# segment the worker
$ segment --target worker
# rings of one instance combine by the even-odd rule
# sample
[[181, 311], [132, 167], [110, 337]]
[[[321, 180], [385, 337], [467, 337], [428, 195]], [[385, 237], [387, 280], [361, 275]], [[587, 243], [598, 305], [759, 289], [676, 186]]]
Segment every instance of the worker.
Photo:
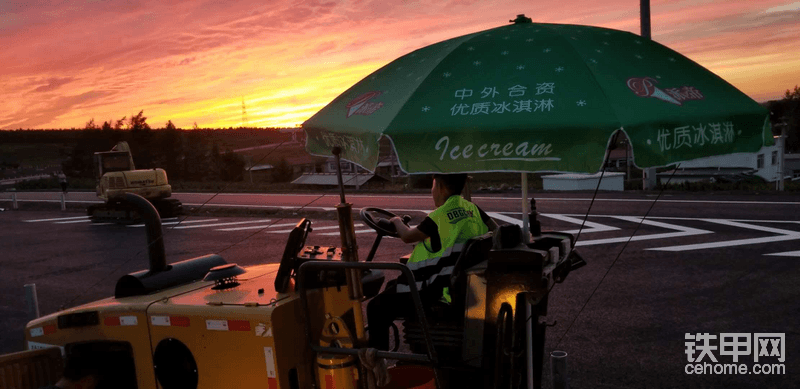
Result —
[[93, 389], [97, 388], [100, 376], [98, 357], [83, 355], [68, 355], [62, 376], [55, 384], [40, 388], [41, 389]]
[[[497, 228], [496, 223], [478, 207], [461, 196], [467, 178], [467, 174], [435, 174], [433, 178], [431, 192], [436, 208], [417, 227], [408, 227], [399, 216], [389, 220], [394, 226], [401, 240], [405, 243], [417, 243], [407, 263], [415, 278], [423, 304], [429, 305], [437, 301], [450, 304], [449, 277], [464, 243], [470, 238], [484, 234]], [[389, 328], [397, 317], [412, 318], [416, 316], [414, 306], [407, 281], [401, 275], [394, 284], [390, 283], [385, 290], [370, 301], [367, 308], [370, 347], [385, 350], [389, 348]]]
[[62, 192], [65, 193], [67, 192], [67, 178], [63, 172], [59, 172], [57, 176], [60, 185], [62, 189]]

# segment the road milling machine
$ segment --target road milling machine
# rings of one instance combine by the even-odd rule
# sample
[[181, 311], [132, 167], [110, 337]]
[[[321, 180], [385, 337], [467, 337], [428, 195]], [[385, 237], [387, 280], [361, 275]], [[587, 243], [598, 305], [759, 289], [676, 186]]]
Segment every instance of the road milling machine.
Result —
[[[291, 231], [279, 262], [242, 268], [213, 254], [170, 264], [166, 261], [160, 220], [152, 204], [129, 192], [125, 199], [138, 207], [146, 223], [150, 268], [120, 277], [112, 297], [61, 311], [30, 321], [24, 330], [28, 351], [0, 358], [0, 370], [12, 362], [27, 373], [29, 385], [44, 384], [57, 369], [62, 353], [69, 359], [91, 354], [100, 361], [101, 385], [114, 388], [165, 389], [225, 388], [314, 389], [369, 388], [385, 371], [375, 371], [386, 360], [395, 365], [387, 370], [392, 380], [385, 388], [435, 387], [442, 388], [541, 388], [548, 291], [584, 262], [572, 249], [572, 235], [557, 233], [534, 233], [531, 242], [524, 243], [518, 226], [503, 226], [495, 232], [468, 240], [450, 279], [451, 305], [423, 306], [411, 271], [403, 263], [371, 262], [383, 237], [396, 235], [384, 218], [394, 216], [385, 210], [365, 208], [360, 211], [361, 219], [378, 233], [366, 261], [359, 261], [353, 225], [352, 204], [346, 203], [343, 188], [337, 209], [342, 247], [323, 247], [306, 243], [312, 222], [303, 218]], [[369, 332], [362, 307], [385, 283], [384, 271], [396, 271], [408, 280], [416, 308], [416, 317], [405, 318], [402, 341], [395, 331], [395, 343], [401, 346], [389, 351], [367, 349]]]
[[138, 210], [124, 200], [124, 194], [133, 193], [145, 198], [153, 204], [162, 218], [173, 217], [182, 214], [182, 205], [179, 200], [171, 198], [172, 190], [168, 182], [166, 172], [160, 168], [136, 170], [129, 146], [127, 142], [122, 141], [117, 143], [111, 151], [94, 153], [94, 170], [97, 181], [96, 192], [98, 197], [106, 202], [104, 204], [90, 206], [87, 210], [88, 215], [95, 221], [111, 221], [123, 223], [130, 223], [139, 220]]

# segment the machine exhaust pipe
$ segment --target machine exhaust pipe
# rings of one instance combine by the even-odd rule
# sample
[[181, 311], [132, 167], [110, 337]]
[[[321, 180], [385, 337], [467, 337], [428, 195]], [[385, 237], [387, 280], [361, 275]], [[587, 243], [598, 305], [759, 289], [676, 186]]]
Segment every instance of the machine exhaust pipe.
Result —
[[166, 259], [161, 220], [155, 207], [146, 199], [138, 195], [131, 193], [126, 193], [124, 199], [136, 207], [145, 224], [149, 261], [150, 266], [149, 273], [156, 273], [164, 271], [168, 269]]
[[117, 281], [115, 289], [115, 298], [120, 298], [145, 295], [169, 288], [203, 279], [212, 268], [228, 264], [220, 255], [211, 254], [167, 265], [163, 239], [161, 219], [155, 207], [146, 199], [136, 194], [126, 193], [124, 199], [136, 207], [145, 223], [150, 268], [123, 276]]

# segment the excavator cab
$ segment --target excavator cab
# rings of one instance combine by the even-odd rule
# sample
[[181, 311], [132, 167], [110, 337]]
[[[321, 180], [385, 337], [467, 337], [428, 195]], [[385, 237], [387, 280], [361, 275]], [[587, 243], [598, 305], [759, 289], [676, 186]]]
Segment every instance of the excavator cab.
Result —
[[99, 180], [104, 174], [112, 172], [122, 172], [135, 170], [132, 157], [129, 151], [110, 151], [106, 152], [99, 152], [94, 154], [94, 166], [95, 178]]

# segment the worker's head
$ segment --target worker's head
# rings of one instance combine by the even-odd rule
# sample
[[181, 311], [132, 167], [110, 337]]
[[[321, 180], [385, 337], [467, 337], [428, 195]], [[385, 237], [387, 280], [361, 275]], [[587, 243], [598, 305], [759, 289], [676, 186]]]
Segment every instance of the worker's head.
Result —
[[461, 194], [467, 179], [467, 174], [435, 174], [433, 177], [433, 183], [431, 191], [436, 207], [440, 206], [451, 196]]

